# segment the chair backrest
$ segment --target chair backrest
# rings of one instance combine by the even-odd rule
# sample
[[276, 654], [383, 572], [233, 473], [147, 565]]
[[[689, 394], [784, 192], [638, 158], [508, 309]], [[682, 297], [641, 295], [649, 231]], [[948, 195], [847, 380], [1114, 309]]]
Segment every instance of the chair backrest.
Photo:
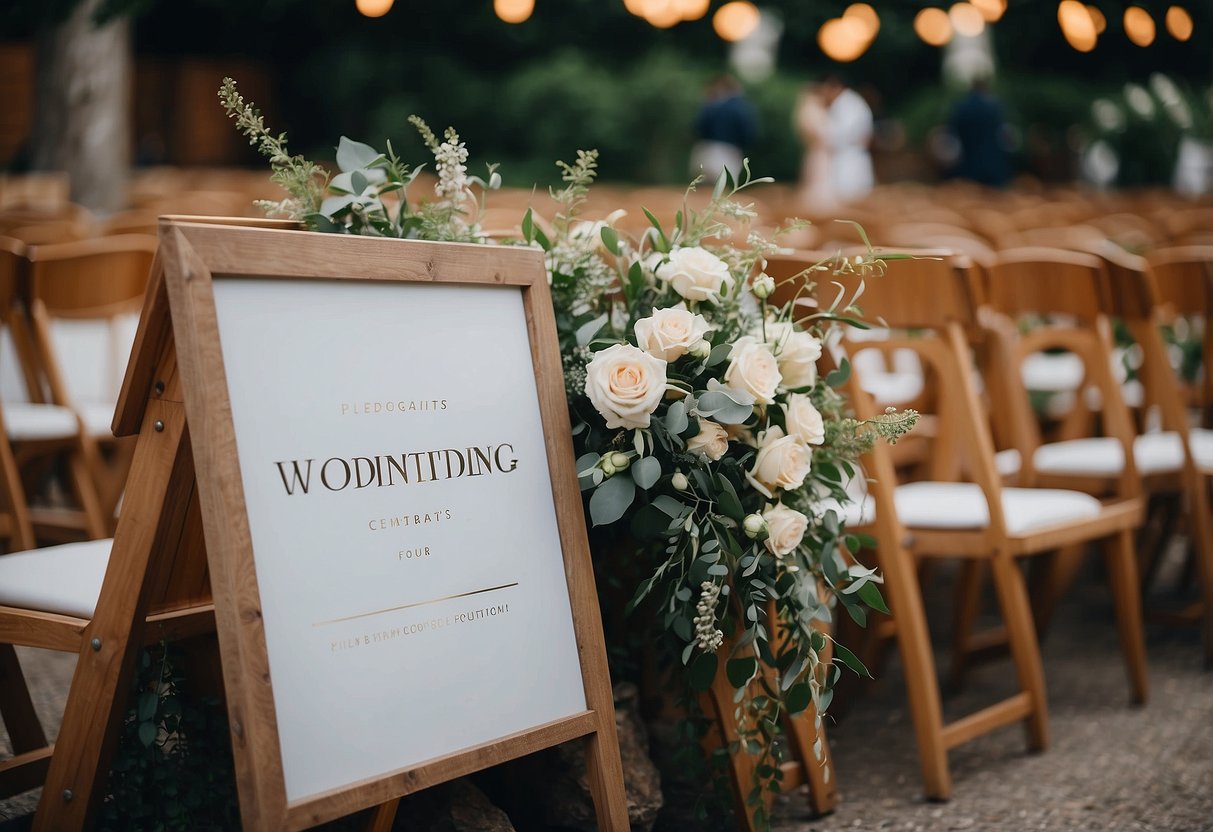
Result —
[[1207, 315], [1210, 311], [1210, 285], [1213, 281], [1213, 246], [1176, 246], [1153, 251], [1146, 256], [1158, 293], [1159, 302], [1169, 305], [1176, 315]]
[[1099, 258], [1087, 253], [1039, 247], [1007, 249], [999, 253], [987, 266], [987, 300], [995, 309], [1013, 317], [1027, 314], [1068, 315], [1083, 321], [1095, 321], [1105, 306], [1103, 294], [1103, 268]]
[[[1083, 362], [1082, 390], [1091, 387], [1098, 389], [1104, 434], [1120, 440], [1126, 461], [1117, 492], [1122, 496], [1135, 496], [1140, 486], [1131, 451], [1135, 430], [1122, 396], [1119, 379], [1113, 374], [1112, 329], [1106, 313], [1113, 305], [1103, 260], [1093, 254], [1042, 248], [1028, 248], [1003, 251], [987, 266], [988, 305], [995, 314], [987, 317], [993, 356], [985, 374], [987, 385], [997, 388], [999, 431], [1020, 453], [1022, 483], [1033, 485], [1032, 459], [1042, 440], [1040, 425], [1033, 416], [1022, 374], [1022, 363], [1032, 355], [1061, 349], [1074, 354]], [[1013, 322], [1028, 316], [1040, 316], [1048, 321], [1020, 334]], [[1084, 395], [1075, 398], [1075, 406], [1082, 414], [1088, 406]]]
[[37, 378], [33, 367], [26, 365], [32, 353], [21, 348], [27, 345], [21, 340], [25, 334], [23, 318], [22, 296], [27, 290], [27, 247], [21, 241], [0, 235], [0, 401], [18, 401], [41, 400], [32, 396], [27, 386]]
[[1208, 427], [1213, 421], [1213, 340], [1207, 331], [1213, 318], [1213, 245], [1180, 246], [1156, 250], [1147, 256], [1150, 274], [1157, 292], [1157, 298], [1165, 316], [1203, 316], [1205, 325], [1205, 332], [1202, 343], [1203, 384], [1192, 389], [1192, 397], [1203, 412], [1202, 421]]
[[93, 236], [92, 227], [71, 219], [55, 219], [12, 228], [4, 232], [8, 236], [20, 240], [30, 246], [64, 243], [87, 239]]
[[867, 320], [876, 321], [892, 329], [939, 329], [952, 322], [968, 330], [976, 324], [975, 312], [980, 291], [973, 277], [973, 266], [969, 258], [949, 250], [925, 250], [896, 252], [898, 259], [880, 260], [881, 253], [854, 250], [843, 253], [850, 260], [841, 273], [827, 269], [805, 272], [819, 262], [798, 254], [768, 256], [767, 270], [777, 283], [776, 302], [784, 301], [808, 281], [816, 283], [814, 294], [818, 302], [828, 307], [841, 292], [850, 299], [863, 287], [857, 302]]
[[111, 403], [115, 400], [130, 351], [157, 240], [147, 235], [120, 235], [71, 243], [33, 247], [28, 257], [32, 317], [39, 344], [39, 359], [54, 401], [61, 404], [92, 402]]

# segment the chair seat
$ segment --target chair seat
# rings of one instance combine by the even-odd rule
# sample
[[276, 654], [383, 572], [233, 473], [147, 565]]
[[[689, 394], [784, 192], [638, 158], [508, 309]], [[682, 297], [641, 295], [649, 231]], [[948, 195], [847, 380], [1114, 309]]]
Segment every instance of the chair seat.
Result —
[[115, 402], [85, 402], [78, 407], [85, 429], [90, 436], [105, 439], [113, 438], [112, 423], [116, 406]]
[[[1037, 449], [1034, 456], [1035, 469], [1040, 473], [1063, 476], [1116, 477], [1123, 471], [1124, 460], [1121, 446], [1116, 439], [1109, 437], [1092, 437], [1046, 444]], [[1183, 466], [1182, 444], [1177, 433], [1168, 431], [1142, 434], [1136, 437], [1134, 443], [1135, 462], [1140, 474], [1145, 476], [1178, 472]], [[1189, 433], [1193, 456], [1199, 469], [1213, 475], [1213, 430], [1195, 429]], [[1020, 469], [1019, 452], [1012, 449], [1000, 452], [996, 456], [996, 466], [1000, 474], [1007, 476], [1012, 475]]]
[[85, 618], [93, 616], [105, 574], [113, 539], [102, 539], [23, 551], [0, 556], [0, 605]]
[[[894, 495], [899, 521], [908, 528], [968, 530], [984, 528], [989, 525], [989, 512], [981, 487], [972, 483], [916, 482], [895, 487]], [[1092, 519], [1100, 514], [1103, 506], [1098, 499], [1080, 492], [1056, 489], [1020, 488], [1003, 488], [1003, 511], [1009, 535], [1018, 535], [1051, 525]], [[835, 500], [823, 501], [822, 510], [833, 509], [849, 528], [869, 526], [875, 521], [876, 507], [874, 498], [870, 496], [841, 504]]]
[[4, 420], [9, 440], [14, 442], [65, 439], [74, 436], [79, 429], [75, 413], [69, 408], [57, 405], [5, 401], [3, 407]]
[[[990, 522], [988, 507], [980, 486], [970, 483], [916, 482], [896, 487], [894, 494], [899, 520], [908, 528], [969, 530], [985, 528]], [[1080, 492], [1058, 489], [1002, 488], [1003, 512], [1009, 535], [1019, 535], [1048, 526], [1093, 519], [1101, 513], [1102, 505], [1098, 499]]]
[[1049, 392], [1069, 392], [1078, 389], [1081, 385], [1085, 376], [1085, 365], [1080, 357], [1070, 352], [1062, 353], [1034, 353], [1026, 357], [1021, 364], [1021, 375], [1025, 387], [1030, 390]]

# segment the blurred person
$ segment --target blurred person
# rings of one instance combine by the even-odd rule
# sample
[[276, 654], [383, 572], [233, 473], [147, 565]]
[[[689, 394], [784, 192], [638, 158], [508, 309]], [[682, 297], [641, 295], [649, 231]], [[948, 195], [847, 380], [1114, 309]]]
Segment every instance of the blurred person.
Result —
[[993, 187], [1004, 187], [1010, 180], [1011, 172], [1008, 129], [1002, 104], [989, 89], [988, 79], [981, 77], [975, 79], [968, 93], [954, 104], [949, 117], [948, 129], [957, 142], [959, 156], [951, 174], [956, 178], [969, 180]]
[[798, 98], [794, 115], [794, 126], [804, 148], [800, 173], [799, 199], [802, 205], [817, 210], [827, 210], [833, 208], [836, 202], [830, 179], [830, 162], [828, 149], [825, 145], [825, 131], [827, 116], [826, 107], [819, 89], [816, 85], [806, 85]]
[[797, 126], [809, 147], [802, 168], [802, 195], [810, 208], [823, 209], [855, 201], [868, 194], [874, 186], [874, 173], [869, 148], [873, 132], [873, 116], [871, 108], [860, 94], [849, 87], [838, 74], [830, 74], [816, 89], [802, 96], [797, 113]]
[[745, 98], [738, 81], [726, 75], [715, 78], [707, 87], [705, 101], [698, 113], [695, 124], [696, 142], [691, 151], [691, 170], [693, 177], [702, 173], [708, 182], [714, 182], [726, 167], [736, 180], [741, 169], [745, 153], [757, 141], [758, 127], [757, 116], [752, 106]]

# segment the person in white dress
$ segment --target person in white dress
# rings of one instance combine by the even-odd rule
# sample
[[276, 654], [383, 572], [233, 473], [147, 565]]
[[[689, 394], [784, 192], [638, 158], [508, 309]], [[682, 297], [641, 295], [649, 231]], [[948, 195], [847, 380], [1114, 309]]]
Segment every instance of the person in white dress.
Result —
[[802, 197], [809, 208], [826, 209], [853, 202], [868, 194], [874, 186], [874, 173], [869, 148], [873, 130], [872, 111], [864, 99], [837, 76], [831, 75], [813, 92], [803, 95], [797, 111], [797, 127], [808, 148], [802, 168]]

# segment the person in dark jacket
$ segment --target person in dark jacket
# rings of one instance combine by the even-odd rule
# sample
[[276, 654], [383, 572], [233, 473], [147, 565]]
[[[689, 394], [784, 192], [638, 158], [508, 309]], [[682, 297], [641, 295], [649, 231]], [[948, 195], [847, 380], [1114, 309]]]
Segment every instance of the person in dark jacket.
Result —
[[1003, 105], [991, 92], [985, 79], [979, 79], [973, 83], [969, 92], [953, 106], [949, 120], [949, 130], [959, 143], [959, 158], [952, 172], [952, 176], [995, 187], [1003, 187], [1008, 183], [1011, 173], [1007, 129]]
[[738, 82], [730, 76], [720, 76], [708, 86], [706, 99], [697, 116], [695, 126], [697, 141], [692, 149], [691, 164], [692, 175], [703, 174], [708, 182], [714, 182], [722, 169], [728, 167], [735, 180], [741, 169], [745, 152], [753, 147], [757, 139], [758, 125], [754, 109], [744, 96]]

